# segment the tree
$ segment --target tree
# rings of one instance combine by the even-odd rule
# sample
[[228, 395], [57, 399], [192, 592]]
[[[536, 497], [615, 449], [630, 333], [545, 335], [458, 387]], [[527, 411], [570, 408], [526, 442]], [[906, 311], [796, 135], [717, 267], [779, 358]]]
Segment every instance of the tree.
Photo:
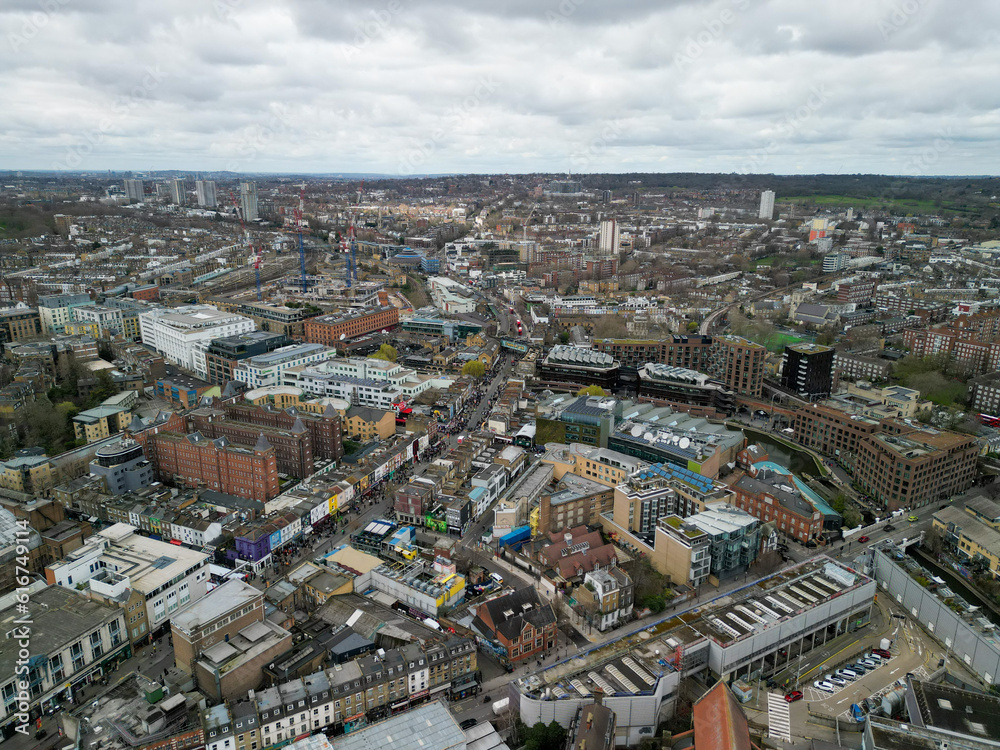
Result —
[[105, 400], [118, 393], [118, 389], [112, 378], [107, 370], [100, 370], [97, 375], [97, 383], [92, 390], [87, 400], [88, 409], [94, 407], [100, 404]]
[[481, 379], [485, 374], [485, 366], [480, 360], [469, 360], [463, 367], [461, 371], [462, 374], [477, 379]]
[[567, 736], [567, 730], [554, 720], [547, 725], [540, 721], [522, 732], [525, 750], [563, 750]]
[[775, 572], [780, 569], [783, 563], [781, 554], [776, 549], [769, 549], [758, 556], [753, 564], [755, 574], [765, 576]]
[[862, 524], [863, 518], [860, 511], [853, 507], [847, 507], [841, 514], [844, 527], [849, 528], [857, 528]]
[[69, 421], [69, 411], [63, 404], [61, 408], [54, 408], [51, 402], [44, 398], [39, 398], [26, 406], [23, 427], [24, 431], [23, 444], [27, 447], [41, 446], [50, 456], [64, 451], [67, 444], [73, 442], [72, 426]]
[[581, 396], [581, 395], [594, 396], [603, 396], [607, 395], [603, 388], [595, 385], [591, 385], [579, 390], [576, 395]]
[[369, 358], [378, 359], [394, 363], [397, 361], [398, 353], [396, 349], [389, 344], [382, 344], [377, 352], [369, 355]]
[[921, 544], [924, 547], [934, 555], [939, 555], [944, 549], [944, 539], [941, 531], [937, 528], [932, 526], [930, 529], [928, 529]]
[[687, 323], [687, 331], [690, 333], [694, 333], [698, 331], [699, 325], [697, 321], [692, 320]]
[[570, 335], [568, 331], [563, 331], [559, 333], [559, 340], [561, 344], [567, 344], [570, 339]]

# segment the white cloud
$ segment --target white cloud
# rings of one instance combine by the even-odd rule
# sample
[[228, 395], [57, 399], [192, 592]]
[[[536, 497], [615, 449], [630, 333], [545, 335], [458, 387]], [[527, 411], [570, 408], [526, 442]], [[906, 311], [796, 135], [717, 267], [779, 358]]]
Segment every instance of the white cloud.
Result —
[[[166, 0], [160, 3], [125, 3], [108, 0], [8, 0], [0, 9], [0, 168], [50, 168], [76, 153], [79, 169], [171, 168], [258, 171], [550, 171], [570, 169], [586, 155], [587, 170], [740, 170], [750, 160], [764, 172], [897, 172], [947, 128], [954, 146], [933, 166], [941, 173], [996, 173], [999, 94], [994, 81], [1000, 55], [986, 30], [1000, 23], [1000, 5], [979, 0], [955, 4], [932, 0], [740, 0], [608, 3], [602, 0], [513, 0], [503, 3], [468, 0]], [[809, 107], [817, 89], [825, 92], [821, 106]], [[610, 121], [615, 122], [615, 138], [600, 135]]]

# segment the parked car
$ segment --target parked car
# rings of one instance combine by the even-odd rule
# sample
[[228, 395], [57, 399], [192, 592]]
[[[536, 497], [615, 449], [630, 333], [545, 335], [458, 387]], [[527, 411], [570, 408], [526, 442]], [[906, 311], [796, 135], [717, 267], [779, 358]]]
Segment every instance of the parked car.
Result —
[[803, 693], [800, 691], [793, 691], [785, 695], [786, 702], [791, 703], [803, 699]]
[[864, 658], [859, 662], [863, 665], [867, 667], [871, 670], [877, 669], [880, 665], [880, 664], [868, 658]]
[[461, 729], [466, 730], [474, 726], [478, 723], [478, 720], [474, 718], [468, 718], [470, 719], [463, 720], [460, 724]]
[[865, 543], [869, 541], [870, 539], [867, 535], [863, 535], [859, 537], [858, 537], [857, 541], [860, 543]]
[[855, 672], [849, 668], [842, 668], [837, 670], [836, 674], [844, 679], [852, 681], [856, 679], [860, 676]]
[[848, 684], [846, 680], [838, 676], [832, 674], [828, 674], [825, 679], [829, 682], [842, 687]]
[[885, 533], [886, 532], [891, 532], [895, 530], [894, 526], [890, 524], [887, 524], [884, 528]]
[[865, 655], [865, 658], [869, 659], [879, 664], [885, 659], [882, 656], [874, 650], [873, 651]]
[[862, 676], [868, 672], [869, 668], [859, 662], [848, 664], [848, 668], [856, 672]]
[[836, 692], [836, 686], [829, 682], [822, 680], [818, 680], [813, 683], [815, 688], [825, 692], [832, 693]]
[[892, 655], [890, 651], [885, 649], [872, 649], [872, 653], [884, 659], [891, 659]]

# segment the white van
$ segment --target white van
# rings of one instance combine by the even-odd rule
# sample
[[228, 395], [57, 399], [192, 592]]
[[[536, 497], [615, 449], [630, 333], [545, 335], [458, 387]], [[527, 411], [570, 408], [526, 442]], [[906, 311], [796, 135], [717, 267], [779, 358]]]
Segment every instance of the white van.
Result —
[[491, 572], [490, 577], [498, 586], [502, 586], [504, 582], [503, 577], [499, 574], [495, 572]]

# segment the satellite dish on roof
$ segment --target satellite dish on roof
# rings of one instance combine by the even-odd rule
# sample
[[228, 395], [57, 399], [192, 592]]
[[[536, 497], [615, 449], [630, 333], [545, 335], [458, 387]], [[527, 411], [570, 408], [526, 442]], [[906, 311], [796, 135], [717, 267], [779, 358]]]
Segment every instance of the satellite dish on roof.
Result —
[[673, 437], [672, 435], [671, 442], [674, 444], [678, 444], [680, 440], [678, 436], [674, 435]]
[[691, 442], [689, 438], [685, 437], [680, 439], [679, 446], [682, 449], [687, 449]]
[[654, 436], [651, 432], [646, 432], [643, 437], [644, 441], [650, 442], [652, 441]]
[[638, 437], [642, 434], [643, 430], [641, 425], [634, 425], [630, 432], [633, 437]]

